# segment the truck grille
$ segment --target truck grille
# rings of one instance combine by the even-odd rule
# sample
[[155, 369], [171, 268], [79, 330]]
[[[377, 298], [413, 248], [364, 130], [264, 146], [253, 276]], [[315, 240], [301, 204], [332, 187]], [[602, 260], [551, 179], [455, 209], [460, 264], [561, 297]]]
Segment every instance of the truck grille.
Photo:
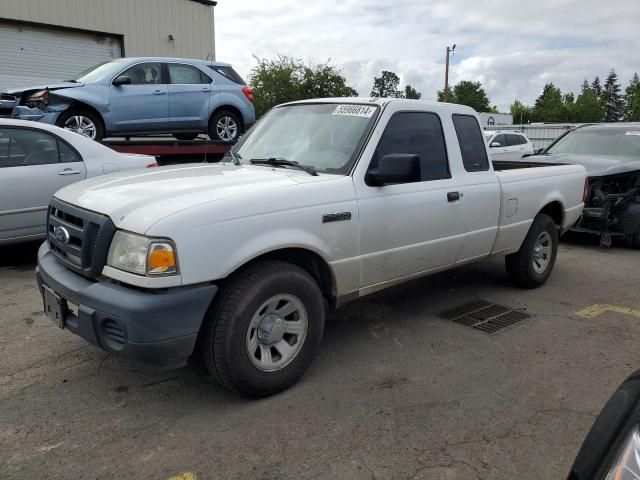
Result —
[[51, 249], [61, 262], [77, 273], [89, 278], [95, 278], [100, 274], [105, 264], [111, 240], [116, 230], [112, 221], [106, 216], [93, 212], [75, 207], [55, 199], [53, 199], [48, 211], [47, 222], [48, 241]]

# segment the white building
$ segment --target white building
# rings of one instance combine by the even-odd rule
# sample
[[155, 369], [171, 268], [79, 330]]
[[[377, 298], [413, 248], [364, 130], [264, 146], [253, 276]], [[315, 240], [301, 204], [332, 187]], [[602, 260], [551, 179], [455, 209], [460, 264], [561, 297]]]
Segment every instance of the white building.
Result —
[[98, 63], [123, 56], [163, 56], [211, 59], [215, 57], [214, 9], [216, 1], [207, 0], [0, 0], [0, 91], [4, 88], [73, 78], [80, 72]]
[[484, 127], [488, 126], [513, 125], [513, 118], [511, 114], [501, 113], [489, 113], [481, 112], [479, 114], [482, 126]]

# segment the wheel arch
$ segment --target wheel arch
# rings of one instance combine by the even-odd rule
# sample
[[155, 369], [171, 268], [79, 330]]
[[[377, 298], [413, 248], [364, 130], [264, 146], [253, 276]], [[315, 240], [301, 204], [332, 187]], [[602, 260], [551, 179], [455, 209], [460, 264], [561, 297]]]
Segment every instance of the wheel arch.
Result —
[[229, 111], [235, 114], [238, 118], [240, 122], [241, 126], [241, 132], [245, 132], [245, 121], [244, 116], [240, 110], [240, 109], [233, 105], [229, 104], [224, 104], [214, 109], [209, 118], [209, 125], [214, 117], [218, 112], [225, 110]]
[[562, 229], [564, 222], [564, 218], [565, 214], [563, 204], [558, 200], [553, 200], [545, 205], [537, 214], [544, 214], [550, 217], [554, 222], [559, 229]]
[[103, 130], [106, 135], [106, 127], [104, 119], [102, 114], [94, 107], [86, 103], [79, 100], [73, 100], [65, 110], [61, 114], [58, 118], [63, 114], [73, 110], [86, 110], [96, 115], [102, 125]]

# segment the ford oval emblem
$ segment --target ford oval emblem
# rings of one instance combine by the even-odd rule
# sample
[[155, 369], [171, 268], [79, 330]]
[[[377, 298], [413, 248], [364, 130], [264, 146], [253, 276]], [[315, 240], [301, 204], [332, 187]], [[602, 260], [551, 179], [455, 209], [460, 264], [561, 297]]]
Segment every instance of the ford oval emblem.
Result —
[[68, 244], [70, 240], [70, 236], [69, 233], [66, 228], [65, 228], [61, 226], [56, 226], [53, 231], [55, 239], [60, 243], [63, 244]]

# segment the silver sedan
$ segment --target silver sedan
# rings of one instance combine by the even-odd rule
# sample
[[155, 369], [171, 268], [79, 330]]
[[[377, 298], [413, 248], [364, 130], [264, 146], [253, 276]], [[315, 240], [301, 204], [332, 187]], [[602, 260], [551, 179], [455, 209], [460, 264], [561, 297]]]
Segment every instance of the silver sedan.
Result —
[[47, 124], [18, 120], [0, 119], [0, 245], [44, 238], [46, 231], [46, 215], [49, 202], [55, 192], [68, 184], [92, 177], [125, 170], [157, 166], [155, 158], [150, 156], [121, 154], [78, 134]]

